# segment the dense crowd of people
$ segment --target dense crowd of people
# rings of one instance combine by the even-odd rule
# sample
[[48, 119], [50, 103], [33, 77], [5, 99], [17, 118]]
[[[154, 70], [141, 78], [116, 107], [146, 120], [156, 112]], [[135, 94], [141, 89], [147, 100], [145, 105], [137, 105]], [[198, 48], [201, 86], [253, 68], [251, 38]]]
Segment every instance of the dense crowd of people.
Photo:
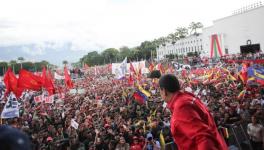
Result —
[[[170, 131], [170, 112], [161, 98], [159, 92], [159, 87], [156, 79], [147, 78], [143, 74], [139, 82], [134, 81], [133, 85], [129, 84], [127, 79], [119, 80], [115, 79], [108, 69], [100, 68], [95, 73], [95, 69], [89, 69], [82, 74], [82, 78], [77, 78], [74, 83], [74, 87], [77, 91], [81, 89], [86, 92], [80, 93], [76, 92], [72, 93], [64, 87], [63, 82], [56, 82], [57, 92], [65, 94], [64, 98], [59, 98], [55, 100], [53, 104], [36, 103], [33, 98], [43, 93], [39, 92], [28, 91], [24, 94], [19, 101], [20, 105], [20, 118], [2, 119], [1, 123], [10, 125], [23, 131], [28, 134], [32, 143], [32, 149], [37, 150], [51, 150], [55, 149], [60, 150], [96, 150], [155, 150], [164, 149], [164, 142], [166, 149], [176, 149], [176, 145], [173, 141]], [[254, 84], [245, 86], [240, 80], [231, 81], [221, 77], [217, 77], [218, 83], [197, 82], [194, 78], [199, 76], [193, 75], [193, 79], [189, 76], [184, 75], [178, 71], [177, 76], [181, 82], [181, 89], [193, 93], [200, 98], [210, 111], [215, 120], [221, 134], [229, 146], [234, 146], [238, 147], [243, 144], [236, 136], [235, 127], [241, 127], [251, 144], [245, 145], [257, 150], [264, 147], [264, 131], [263, 127], [264, 115], [264, 90], [262, 85]], [[145, 90], [150, 92], [151, 95], [144, 104], [138, 103], [132, 95], [137, 89], [139, 83]], [[226, 68], [233, 74], [237, 73], [238, 64], [221, 63], [221, 68]], [[0, 113], [3, 110], [5, 98], [2, 98], [0, 106]], [[246, 88], [246, 92], [242, 98], [238, 98], [239, 93]], [[0, 86], [0, 93], [4, 93], [4, 86]], [[232, 137], [238, 139], [238, 143], [232, 141]], [[79, 124], [74, 128], [72, 121]], [[218, 66], [210, 66], [213, 68]], [[169, 73], [175, 73], [174, 71]]]

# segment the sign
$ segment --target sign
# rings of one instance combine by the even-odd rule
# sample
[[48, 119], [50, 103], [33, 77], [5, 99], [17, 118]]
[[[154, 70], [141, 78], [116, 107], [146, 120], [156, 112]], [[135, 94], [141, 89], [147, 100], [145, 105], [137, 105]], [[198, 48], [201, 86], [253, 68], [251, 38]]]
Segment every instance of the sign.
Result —
[[52, 96], [44, 97], [44, 99], [45, 103], [49, 104], [53, 104], [54, 100], [54, 95], [50, 95]]
[[11, 93], [8, 99], [7, 103], [6, 103], [1, 115], [1, 118], [12, 118], [19, 117], [19, 110], [18, 103], [16, 97], [12, 94]]
[[35, 103], [39, 103], [43, 102], [43, 96], [41, 95], [37, 96], [35, 96], [34, 99]]
[[84, 94], [85, 93], [85, 89], [78, 89], [77, 92], [79, 94]]

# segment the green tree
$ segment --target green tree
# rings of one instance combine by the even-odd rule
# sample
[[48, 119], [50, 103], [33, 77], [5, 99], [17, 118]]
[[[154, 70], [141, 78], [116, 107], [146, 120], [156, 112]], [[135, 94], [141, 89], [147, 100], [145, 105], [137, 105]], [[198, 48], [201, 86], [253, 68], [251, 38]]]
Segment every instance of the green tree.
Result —
[[167, 40], [168, 39], [173, 43], [171, 44], [175, 44], [178, 39], [179, 41], [179, 37], [177, 31], [176, 33], [172, 33], [167, 36]]
[[191, 29], [190, 34], [194, 33], [192, 34], [197, 35], [198, 33], [197, 34], [197, 29], [199, 29], [203, 28], [203, 24], [200, 22], [191, 22], [189, 26], [190, 31]]
[[3, 76], [7, 70], [8, 66], [8, 63], [6, 62], [0, 62], [0, 76]]
[[176, 30], [176, 34], [177, 34], [179, 38], [185, 38], [188, 34], [188, 29], [184, 27], [178, 27]]
[[125, 58], [125, 57], [129, 58], [127, 59], [130, 60], [132, 59], [132, 54], [133, 56], [132, 51], [126, 46], [124, 46], [120, 48], [119, 49], [120, 53], [119, 51], [119, 56], [121, 60]]
[[117, 62], [118, 60], [119, 51], [117, 49], [113, 48], [109, 48], [105, 50], [104, 50], [101, 55], [102, 55], [105, 60], [106, 64], [107, 63]]

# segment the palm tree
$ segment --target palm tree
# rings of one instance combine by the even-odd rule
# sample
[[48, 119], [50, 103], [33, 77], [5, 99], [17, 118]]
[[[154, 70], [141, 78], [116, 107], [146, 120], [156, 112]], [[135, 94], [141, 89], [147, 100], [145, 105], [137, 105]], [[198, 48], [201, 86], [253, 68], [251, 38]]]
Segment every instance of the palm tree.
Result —
[[185, 38], [188, 34], [188, 29], [184, 27], [179, 27], [176, 29], [176, 33], [180, 39], [183, 38]]
[[178, 39], [179, 41], [178, 33], [172, 33], [168, 35], [167, 38], [168, 39], [171, 41], [173, 45], [175, 44]]
[[191, 29], [190, 34], [194, 31], [194, 33], [192, 34], [197, 35], [197, 29], [199, 29], [203, 28], [203, 24], [200, 22], [191, 22], [189, 26], [190, 31]]
[[165, 46], [166, 44], [167, 41], [168, 43], [168, 39], [165, 37], [160, 37], [158, 40], [161, 42], [162, 46]]
[[23, 68], [22, 64], [25, 59], [22, 57], [18, 57], [17, 59], [21, 64], [21, 70]]
[[69, 63], [68, 62], [67, 60], [63, 60], [62, 64], [63, 63], [65, 66]]

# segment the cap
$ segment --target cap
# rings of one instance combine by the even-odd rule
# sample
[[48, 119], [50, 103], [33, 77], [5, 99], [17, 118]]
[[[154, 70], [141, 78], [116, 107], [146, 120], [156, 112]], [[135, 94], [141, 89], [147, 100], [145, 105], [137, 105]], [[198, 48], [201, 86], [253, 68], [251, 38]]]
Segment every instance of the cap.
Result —
[[149, 138], [153, 138], [153, 135], [150, 133], [147, 134], [147, 140]]
[[7, 150], [31, 150], [31, 144], [28, 136], [21, 131], [17, 129], [7, 125], [1, 125], [0, 128], [0, 149]]

